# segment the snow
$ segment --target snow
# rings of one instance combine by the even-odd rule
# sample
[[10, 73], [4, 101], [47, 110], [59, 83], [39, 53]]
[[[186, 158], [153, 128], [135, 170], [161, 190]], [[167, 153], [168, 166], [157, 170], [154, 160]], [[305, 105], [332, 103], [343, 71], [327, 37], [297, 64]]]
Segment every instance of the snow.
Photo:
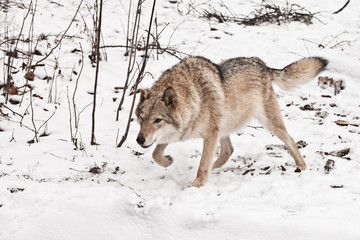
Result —
[[[123, 48], [106, 48], [107, 60], [101, 62], [96, 119], [96, 146], [90, 146], [91, 112], [92, 95], [95, 71], [87, 57], [91, 49], [82, 18], [78, 16], [76, 21], [61, 44], [61, 49], [55, 51], [62, 74], [57, 74], [53, 56], [46, 60], [47, 68], [37, 68], [33, 92], [43, 97], [33, 99], [35, 124], [38, 128], [55, 112], [54, 116], [42, 127], [49, 135], [32, 144], [27, 143], [35, 134], [25, 126], [32, 127], [29, 93], [24, 95], [24, 103], [20, 105], [5, 105], [21, 115], [27, 112], [20, 126], [21, 118], [4, 107], [0, 108], [7, 118], [0, 114], [0, 240], [51, 239], [185, 239], [360, 239], [360, 156], [359, 147], [360, 87], [359, 57], [360, 43], [360, 2], [353, 1], [339, 14], [331, 14], [346, 3], [341, 1], [294, 1], [312, 12], [319, 12], [311, 26], [295, 23], [278, 25], [267, 24], [247, 28], [233, 23], [219, 23], [199, 18], [194, 12], [185, 15], [189, 1], [178, 1], [177, 5], [166, 1], [157, 1], [156, 14], [160, 28], [167, 26], [161, 35], [160, 42], [186, 53], [205, 56], [215, 62], [238, 56], [258, 56], [271, 67], [280, 68], [303, 57], [320, 56], [329, 59], [329, 67], [321, 75], [345, 81], [345, 89], [335, 96], [333, 87], [319, 88], [316, 78], [310, 83], [290, 92], [285, 92], [275, 87], [288, 131], [296, 141], [303, 140], [309, 145], [300, 149], [309, 168], [305, 171], [296, 174], [294, 161], [284, 148], [275, 146], [282, 143], [254, 121], [231, 136], [235, 150], [231, 158], [222, 168], [214, 170], [205, 186], [200, 188], [185, 188], [195, 177], [201, 154], [202, 140], [196, 139], [170, 145], [165, 152], [174, 158], [174, 164], [166, 169], [157, 165], [151, 158], [152, 149], [142, 149], [135, 140], [139, 126], [134, 122], [131, 126], [128, 139], [122, 148], [116, 148], [116, 143], [122, 136], [130, 109], [131, 97], [127, 97], [118, 122], [114, 120], [121, 94], [114, 91], [114, 86], [122, 86], [126, 77], [127, 61]], [[35, 21], [34, 35], [45, 34], [53, 47], [54, 38], [66, 29], [78, 6], [78, 1], [62, 1], [60, 5], [45, 0], [38, 3]], [[119, 0], [104, 2], [103, 38], [106, 45], [125, 44], [128, 2]], [[70, 138], [68, 95], [72, 95], [77, 77], [72, 71], [80, 72], [81, 53], [70, 53], [74, 48], [80, 49], [80, 42], [85, 52], [84, 66], [75, 98], [78, 109], [83, 111], [80, 116], [78, 137], [82, 144], [82, 150], [75, 150]], [[175, 57], [164, 54], [150, 59], [146, 70], [152, 73], [143, 80], [141, 87], [149, 87], [165, 70], [178, 62]], [[11, 31], [16, 35], [26, 10], [12, 6], [7, 14], [1, 12], [0, 37], [2, 42], [7, 21], [11, 26]], [[222, 2], [237, 14], [248, 14], [261, 1], [253, 2], [227, 0], [210, 2], [219, 11], [227, 11]], [[316, 111], [302, 111], [299, 107], [310, 104], [328, 113], [326, 118], [315, 117]], [[143, 29], [147, 28], [152, 2], [145, 1], [143, 12]], [[350, 147], [349, 159], [328, 155], [332, 151], [337, 151]], [[93, 2], [85, 1], [80, 12], [91, 28], [90, 14], [85, 4]], [[25, 72], [21, 71], [14, 75], [15, 86], [23, 86]], [[323, 169], [327, 159], [335, 160], [335, 168], [327, 175]], [[334, 123], [340, 118], [354, 125], [339, 126]], [[40, 42], [39, 51], [50, 52], [45, 42]], [[206, 7], [205, 1], [192, 1], [200, 9]], [[40, 78], [55, 75], [55, 80], [48, 82]], [[96, 167], [101, 171], [97, 175], [88, 171]], [[1, 83], [4, 79], [4, 67], [0, 71]], [[4, 66], [4, 53], [0, 59], [0, 65]], [[266, 150], [266, 145], [274, 145], [273, 150]], [[20, 43], [19, 48], [27, 49], [27, 45]], [[20, 68], [22, 61], [18, 60], [15, 67]], [[21, 100], [22, 96], [11, 96], [11, 98]], [[321, 43], [325, 48], [317, 47]], [[4, 103], [3, 94], [0, 101]]]

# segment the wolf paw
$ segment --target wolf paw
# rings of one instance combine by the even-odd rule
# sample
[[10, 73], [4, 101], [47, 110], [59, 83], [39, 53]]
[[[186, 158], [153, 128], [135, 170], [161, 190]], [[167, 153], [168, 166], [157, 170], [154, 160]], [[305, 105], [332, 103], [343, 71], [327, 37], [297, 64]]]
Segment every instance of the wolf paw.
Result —
[[196, 178], [189, 187], [197, 187], [198, 188], [204, 185], [205, 183], [206, 182], [201, 180], [197, 178]]
[[173, 161], [173, 158], [171, 156], [167, 155], [165, 156], [164, 156], [167, 161], [165, 161], [167, 165], [168, 163], [167, 167], [168, 166], [172, 165]]
[[159, 160], [155, 159], [155, 160], [160, 166], [165, 167], [170, 167], [168, 166], [172, 165], [173, 161], [173, 158], [171, 156], [167, 155], [163, 157]]
[[301, 164], [297, 165], [297, 169], [300, 171], [306, 170], [307, 167], [305, 163], [303, 164]]

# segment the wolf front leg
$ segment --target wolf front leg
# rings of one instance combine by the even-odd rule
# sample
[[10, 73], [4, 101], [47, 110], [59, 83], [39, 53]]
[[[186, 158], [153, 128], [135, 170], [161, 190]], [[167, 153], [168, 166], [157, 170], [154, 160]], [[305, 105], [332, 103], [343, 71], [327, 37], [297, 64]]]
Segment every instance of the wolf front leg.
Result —
[[200, 187], [204, 185], [208, 178], [212, 165], [212, 160], [215, 154], [217, 146], [217, 132], [213, 133], [208, 136], [208, 137], [204, 138], [203, 147], [202, 158], [201, 156], [200, 165], [197, 174], [196, 178], [191, 185], [192, 186], [196, 187]]
[[168, 155], [164, 156], [164, 151], [168, 144], [157, 144], [153, 152], [152, 156], [155, 161], [156, 162], [161, 166], [166, 167], [170, 166], [173, 162], [173, 158], [172, 157]]

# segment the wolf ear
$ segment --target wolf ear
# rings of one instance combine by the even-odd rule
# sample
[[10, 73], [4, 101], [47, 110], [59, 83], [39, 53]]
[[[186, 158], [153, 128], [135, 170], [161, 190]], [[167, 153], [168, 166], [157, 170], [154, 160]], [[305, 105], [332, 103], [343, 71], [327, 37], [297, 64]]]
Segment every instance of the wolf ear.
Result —
[[164, 92], [164, 93], [162, 97], [162, 102], [163, 100], [166, 106], [170, 106], [175, 107], [177, 103], [177, 96], [173, 88], [172, 87], [168, 87]]
[[140, 102], [142, 102], [147, 99], [150, 98], [150, 93], [149, 89], [140, 89]]

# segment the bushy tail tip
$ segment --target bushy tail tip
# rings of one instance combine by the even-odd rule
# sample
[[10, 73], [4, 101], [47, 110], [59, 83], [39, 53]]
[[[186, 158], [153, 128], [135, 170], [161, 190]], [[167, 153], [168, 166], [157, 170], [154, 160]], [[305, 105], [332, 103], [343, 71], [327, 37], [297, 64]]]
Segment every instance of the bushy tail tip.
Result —
[[328, 63], [326, 59], [319, 57], [311, 57], [307, 58], [304, 58], [298, 61], [291, 64], [280, 70], [276, 70], [276, 76], [273, 81], [282, 88], [286, 90], [294, 88], [300, 85], [308, 82], [312, 79], [318, 74], [325, 69]]

